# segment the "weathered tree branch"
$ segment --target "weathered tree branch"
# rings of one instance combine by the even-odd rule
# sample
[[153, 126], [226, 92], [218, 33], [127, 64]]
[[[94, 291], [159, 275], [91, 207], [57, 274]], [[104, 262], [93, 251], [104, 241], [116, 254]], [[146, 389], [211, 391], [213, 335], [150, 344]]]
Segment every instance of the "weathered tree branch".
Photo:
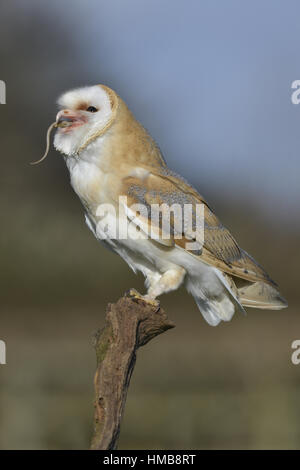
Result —
[[120, 426], [131, 376], [135, 365], [137, 349], [150, 341], [154, 337], [175, 326], [167, 317], [164, 311], [156, 305], [146, 302], [136, 293], [132, 295], [132, 290], [114, 304], [108, 304], [106, 315], [106, 322], [104, 328], [95, 335], [95, 346], [97, 358], [97, 368], [94, 381], [95, 387], [95, 402], [94, 433], [90, 449], [97, 450], [111, 450], [116, 448], [120, 430]]

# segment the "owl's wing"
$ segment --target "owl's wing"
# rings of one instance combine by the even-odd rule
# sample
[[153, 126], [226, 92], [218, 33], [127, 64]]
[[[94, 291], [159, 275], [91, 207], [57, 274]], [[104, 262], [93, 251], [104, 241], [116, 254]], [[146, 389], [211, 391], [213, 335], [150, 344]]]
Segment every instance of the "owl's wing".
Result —
[[[142, 178], [131, 176], [124, 179], [121, 193], [126, 196], [127, 204], [126, 209], [128, 217], [136, 222], [140, 229], [149, 235], [153, 241], [169, 247], [177, 246], [190, 252], [194, 256], [228, 274], [253, 282], [261, 280], [270, 284], [275, 284], [264, 270], [253, 258], [240, 248], [231, 234], [222, 224], [199, 193], [181, 177], [165, 167], [157, 169], [150, 168]], [[176, 223], [176, 217], [170, 217], [170, 237], [164, 230], [160, 220], [150, 220], [151, 205], [162, 205], [163, 203], [170, 207], [175, 204], [182, 208], [189, 203], [191, 210], [192, 226], [194, 226], [198, 216], [197, 207], [202, 206], [204, 211], [204, 242], [201, 250], [188, 248], [194, 239], [194, 235], [184, 223], [180, 224]], [[138, 207], [137, 212], [131, 210], [132, 204], [139, 204], [148, 209], [145, 213]]]

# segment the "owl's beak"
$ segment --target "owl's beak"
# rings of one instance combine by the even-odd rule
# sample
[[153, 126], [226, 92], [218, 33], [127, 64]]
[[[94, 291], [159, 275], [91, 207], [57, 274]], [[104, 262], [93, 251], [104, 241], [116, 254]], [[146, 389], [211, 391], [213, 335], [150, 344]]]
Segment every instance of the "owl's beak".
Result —
[[72, 128], [80, 126], [86, 123], [87, 121], [86, 117], [81, 113], [76, 111], [65, 109], [60, 111], [59, 111], [56, 117], [56, 127], [63, 127]]

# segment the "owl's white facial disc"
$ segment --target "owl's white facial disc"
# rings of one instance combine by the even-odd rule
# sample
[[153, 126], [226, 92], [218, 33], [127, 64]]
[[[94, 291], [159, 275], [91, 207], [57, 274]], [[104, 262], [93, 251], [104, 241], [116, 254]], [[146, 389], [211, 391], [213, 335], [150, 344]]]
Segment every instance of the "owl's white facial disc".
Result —
[[59, 127], [55, 135], [54, 142], [55, 149], [68, 156], [76, 155], [81, 148], [95, 135], [108, 123], [112, 115], [112, 111], [110, 99], [106, 91], [101, 86], [97, 86], [86, 87], [75, 89], [65, 93], [59, 98], [58, 103], [60, 110], [57, 115], [57, 122], [64, 127]]

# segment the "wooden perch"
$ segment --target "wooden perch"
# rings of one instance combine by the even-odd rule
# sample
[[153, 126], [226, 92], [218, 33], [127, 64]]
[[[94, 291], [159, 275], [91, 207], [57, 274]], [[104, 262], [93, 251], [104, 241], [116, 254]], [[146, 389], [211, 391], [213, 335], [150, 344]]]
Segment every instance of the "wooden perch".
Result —
[[95, 335], [95, 346], [97, 358], [97, 368], [94, 381], [95, 387], [95, 402], [94, 433], [90, 449], [97, 450], [111, 450], [116, 448], [120, 430], [121, 421], [125, 406], [126, 398], [131, 376], [135, 365], [137, 349], [150, 341], [154, 337], [175, 326], [167, 317], [164, 311], [157, 305], [144, 301], [137, 292], [132, 290], [114, 304], [108, 304], [105, 327]]

